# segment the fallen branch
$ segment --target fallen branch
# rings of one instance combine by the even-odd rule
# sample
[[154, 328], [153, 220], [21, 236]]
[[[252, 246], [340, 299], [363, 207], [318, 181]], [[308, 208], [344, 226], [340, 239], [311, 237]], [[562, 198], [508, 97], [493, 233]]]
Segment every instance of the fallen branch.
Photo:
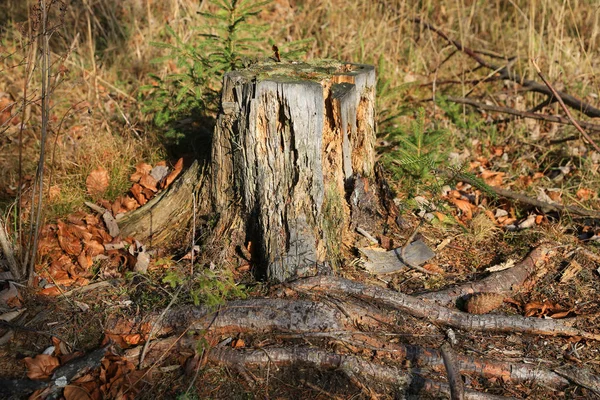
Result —
[[477, 281], [469, 282], [453, 287], [435, 292], [423, 293], [416, 296], [420, 299], [432, 301], [445, 306], [449, 303], [466, 295], [485, 292], [500, 293], [510, 295], [517, 292], [525, 280], [535, 272], [543, 264], [544, 264], [553, 253], [552, 246], [548, 243], [536, 247], [520, 262], [512, 268], [494, 273], [483, 279]]
[[594, 218], [600, 218], [600, 212], [593, 210], [589, 210], [579, 207], [546, 202], [535, 199], [523, 194], [511, 191], [506, 189], [495, 187], [490, 187], [497, 195], [503, 197], [511, 199], [521, 203], [530, 205], [542, 209], [549, 209], [564, 214], [570, 214]]
[[[430, 380], [412, 376], [394, 367], [367, 361], [355, 356], [338, 354], [317, 349], [304, 347], [286, 348], [279, 347], [275, 348], [263, 348], [256, 350], [236, 350], [229, 348], [212, 349], [208, 354], [208, 359], [213, 362], [232, 366], [263, 367], [270, 365], [282, 366], [300, 363], [309, 364], [321, 369], [340, 370], [352, 377], [365, 377], [389, 384], [396, 385], [398, 389], [407, 390], [416, 395], [428, 393], [434, 395], [448, 395], [450, 391], [448, 385]], [[507, 399], [504, 397], [491, 395], [471, 390], [465, 390], [465, 399]]]
[[447, 373], [450, 390], [451, 400], [464, 400], [465, 394], [464, 384], [461, 377], [455, 355], [449, 343], [446, 343], [441, 346], [440, 350]]
[[561, 107], [565, 112], [569, 120], [575, 127], [590, 143], [595, 150], [600, 153], [600, 148], [592, 139], [582, 128], [579, 123], [575, 121], [561, 96], [558, 92], [549, 82], [542, 73], [541, 69], [540, 69], [535, 60], [532, 59], [532, 63], [538, 74], [544, 83], [558, 101]]
[[[563, 124], [570, 124], [571, 122], [569, 119], [561, 116], [542, 114], [528, 111], [519, 111], [512, 108], [495, 106], [482, 103], [469, 98], [459, 97], [446, 97], [447, 100], [452, 102], [470, 105], [479, 109], [513, 115], [523, 118], [527, 118]], [[600, 132], [600, 125], [581, 121], [576, 121], [580, 126], [591, 131], [596, 131]]]
[[[520, 193], [515, 192], [510, 190], [492, 186], [488, 186], [496, 195], [516, 201], [525, 204], [531, 205], [540, 209], [544, 210], [544, 209], [558, 212], [564, 214], [569, 214], [595, 218], [600, 218], [600, 211], [590, 210], [575, 206], [568, 206], [560, 204], [541, 201]], [[463, 173], [460, 178], [461, 180], [474, 186], [480, 184]]]
[[[464, 53], [473, 59], [481, 66], [497, 72], [495, 76], [500, 78], [510, 80], [532, 91], [546, 95], [551, 97], [555, 96], [551, 90], [546, 86], [535, 81], [525, 79], [520, 75], [510, 71], [508, 67], [500, 67], [488, 62], [482, 58], [473, 50], [465, 46], [460, 42], [450, 38], [442, 31], [436, 28], [432, 25], [423, 21], [419, 18], [414, 18], [413, 22], [423, 25], [427, 29], [435, 33]], [[565, 104], [581, 112], [590, 117], [595, 118], [600, 117], [600, 109], [596, 108], [591, 105], [568, 94], [561, 91], [556, 91], [557, 95], [563, 100]]]
[[62, 391], [64, 387], [77, 378], [91, 370], [99, 367], [101, 362], [105, 355], [108, 346], [104, 346], [89, 353], [81, 357], [74, 359], [59, 367], [55, 370], [50, 381], [43, 381], [26, 379], [8, 380], [0, 380], [0, 396], [3, 398], [15, 398], [12, 396], [19, 396], [19, 398], [36, 390], [45, 389], [37, 398], [52, 398]]
[[342, 278], [330, 276], [318, 276], [298, 280], [292, 283], [292, 287], [315, 292], [325, 292], [329, 295], [336, 293], [346, 296], [350, 295], [367, 300], [376, 302], [405, 312], [416, 317], [423, 318], [431, 322], [469, 331], [521, 333], [554, 336], [580, 336], [587, 339], [600, 340], [600, 335], [564, 325], [554, 320], [512, 316], [496, 315], [475, 315], [449, 309], [411, 296], [374, 286], [367, 285]]
[[[319, 302], [299, 300], [271, 299], [250, 299], [229, 302], [216, 310], [208, 307], [185, 306], [171, 310], [162, 317], [155, 313], [142, 320], [135, 320], [130, 323], [116, 316], [106, 323], [106, 333], [120, 335], [129, 333], [147, 335], [150, 326], [155, 325], [154, 336], [165, 336], [182, 329], [203, 330], [210, 328], [212, 332], [269, 332], [273, 331], [288, 332], [315, 332], [343, 330], [345, 326], [345, 316], [338, 310]], [[128, 331], [123, 326], [127, 324], [131, 325]]]

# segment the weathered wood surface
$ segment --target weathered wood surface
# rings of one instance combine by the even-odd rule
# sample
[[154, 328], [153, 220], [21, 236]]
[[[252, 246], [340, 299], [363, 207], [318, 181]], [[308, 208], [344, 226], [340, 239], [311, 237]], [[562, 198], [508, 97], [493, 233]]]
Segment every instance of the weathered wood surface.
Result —
[[175, 239], [185, 233], [189, 226], [193, 213], [193, 196], [203, 184], [199, 163], [195, 162], [168, 189], [151, 199], [148, 203], [134, 211], [126, 214], [118, 223], [122, 237], [133, 237], [146, 245], [157, 246], [164, 244], [172, 244]]
[[268, 63], [258, 64], [245, 70], [228, 73], [225, 77], [222, 96], [222, 111], [218, 119], [213, 141], [212, 164], [212, 201], [220, 216], [221, 231], [239, 230], [245, 232], [247, 242], [252, 242], [254, 263], [263, 267], [263, 273], [271, 280], [282, 281], [301, 276], [312, 275], [322, 269], [327, 270], [339, 259], [341, 246], [350, 234], [350, 207], [346, 200], [356, 177], [373, 177], [375, 134], [374, 110], [375, 100], [375, 69], [371, 66], [327, 61], [314, 64]]

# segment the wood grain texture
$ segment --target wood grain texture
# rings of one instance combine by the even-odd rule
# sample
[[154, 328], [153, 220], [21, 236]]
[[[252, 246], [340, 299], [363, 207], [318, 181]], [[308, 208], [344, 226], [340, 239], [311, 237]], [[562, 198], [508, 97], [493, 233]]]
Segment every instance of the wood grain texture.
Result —
[[297, 277], [313, 275], [323, 269], [327, 270], [338, 256], [341, 243], [350, 231], [350, 209], [345, 199], [347, 183], [357, 176], [373, 176], [375, 134], [374, 125], [375, 72], [372, 66], [328, 62], [308, 64], [265, 63], [229, 73], [225, 77], [222, 96], [222, 111], [218, 119], [213, 142], [212, 163], [213, 204], [220, 215], [221, 231], [242, 230], [254, 246], [253, 261], [263, 269], [266, 278], [277, 281], [284, 281]]

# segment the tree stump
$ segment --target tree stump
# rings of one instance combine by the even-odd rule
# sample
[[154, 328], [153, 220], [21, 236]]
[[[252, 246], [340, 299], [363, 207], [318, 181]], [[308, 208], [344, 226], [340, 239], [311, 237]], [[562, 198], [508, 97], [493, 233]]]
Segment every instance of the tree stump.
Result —
[[212, 145], [212, 202], [220, 217], [220, 232], [242, 232], [249, 243], [254, 264], [259, 266], [259, 275], [270, 280], [284, 281], [330, 269], [340, 260], [343, 245], [352, 242], [351, 212], [354, 206], [351, 200], [356, 185], [368, 193], [368, 182], [374, 177], [375, 147], [375, 70], [372, 66], [325, 61], [308, 64], [267, 62], [256, 64], [246, 69], [229, 73], [225, 76], [222, 95], [222, 110], [218, 118]]

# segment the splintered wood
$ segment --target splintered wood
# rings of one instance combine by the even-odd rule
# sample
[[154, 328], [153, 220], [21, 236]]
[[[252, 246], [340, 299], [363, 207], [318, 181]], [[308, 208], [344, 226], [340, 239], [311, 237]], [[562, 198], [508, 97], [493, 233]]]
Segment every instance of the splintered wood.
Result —
[[351, 234], [351, 213], [346, 194], [358, 177], [373, 178], [375, 136], [374, 121], [376, 70], [371, 66], [326, 61], [311, 63], [259, 63], [247, 69], [228, 73], [223, 82], [222, 111], [218, 119], [213, 141], [212, 160], [213, 203], [219, 213], [223, 232], [241, 231], [254, 245], [253, 262], [270, 280], [283, 281], [329, 269], [339, 261], [342, 246]]

